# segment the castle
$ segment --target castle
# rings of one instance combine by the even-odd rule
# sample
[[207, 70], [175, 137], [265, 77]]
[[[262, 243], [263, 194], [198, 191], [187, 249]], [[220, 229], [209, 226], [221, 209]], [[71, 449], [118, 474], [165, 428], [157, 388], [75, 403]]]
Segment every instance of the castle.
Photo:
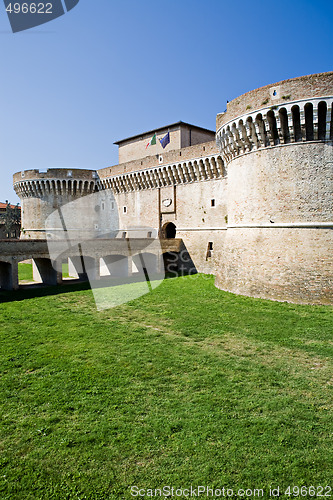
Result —
[[[197, 271], [216, 275], [217, 288], [239, 294], [283, 301], [333, 305], [333, 71], [290, 79], [253, 90], [229, 102], [226, 111], [217, 115], [216, 132], [181, 122], [115, 142], [119, 148], [119, 164], [96, 171], [73, 169], [50, 169], [44, 172], [32, 169], [14, 174], [14, 188], [22, 203], [22, 239], [38, 241], [46, 239], [45, 219], [56, 209], [98, 191], [101, 201], [91, 220], [96, 238], [108, 231], [111, 210], [117, 210], [118, 238], [131, 238], [131, 227], [151, 227], [164, 239], [181, 238]], [[168, 134], [170, 142], [162, 147], [160, 140]]]

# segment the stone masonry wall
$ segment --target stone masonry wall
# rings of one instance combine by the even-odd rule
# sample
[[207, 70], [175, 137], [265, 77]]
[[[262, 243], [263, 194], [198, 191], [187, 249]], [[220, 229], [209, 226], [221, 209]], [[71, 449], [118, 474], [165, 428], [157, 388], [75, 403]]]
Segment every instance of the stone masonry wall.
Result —
[[252, 152], [236, 158], [228, 166], [228, 209], [229, 225], [238, 224], [257, 223], [262, 224], [332, 222], [333, 196], [333, 143], [304, 143], [282, 145]]
[[216, 284], [220, 289], [243, 295], [298, 303], [333, 304], [333, 229], [295, 228], [227, 228], [224, 245], [219, 249], [220, 262], [216, 280]]
[[[183, 238], [198, 272], [214, 273], [218, 265], [215, 257], [217, 248], [221, 243], [226, 228], [227, 202], [227, 180], [225, 178], [220, 180], [212, 180], [208, 181], [176, 186], [176, 193], [174, 207], [172, 212], [162, 207], [162, 212], [161, 226], [171, 221], [176, 227], [176, 237]], [[131, 228], [140, 227], [154, 228], [157, 233], [159, 229], [159, 198], [173, 197], [172, 193], [174, 188], [170, 186], [161, 189], [160, 196], [158, 189], [145, 190], [127, 193], [120, 193], [115, 195], [118, 211], [120, 232], [126, 232], [126, 236], [130, 236]], [[209, 242], [213, 243], [213, 250], [207, 255], [208, 246]], [[212, 207], [212, 198], [215, 202]]]

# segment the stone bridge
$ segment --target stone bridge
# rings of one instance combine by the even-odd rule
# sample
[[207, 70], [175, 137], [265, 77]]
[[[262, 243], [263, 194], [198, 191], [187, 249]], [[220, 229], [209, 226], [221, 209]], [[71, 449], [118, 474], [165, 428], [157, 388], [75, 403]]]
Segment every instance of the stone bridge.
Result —
[[168, 262], [169, 256], [175, 256], [171, 261], [178, 266], [181, 259], [186, 268], [193, 264], [188, 254], [182, 239], [125, 238], [121, 239], [101, 239], [77, 241], [57, 240], [52, 241], [42, 240], [0, 240], [0, 288], [4, 290], [15, 290], [19, 288], [18, 263], [27, 260], [32, 259], [34, 281], [49, 285], [61, 284], [63, 280], [62, 271], [62, 264], [68, 262], [70, 276], [82, 280], [91, 279], [98, 280], [105, 276], [131, 276], [136, 273], [164, 273], [164, 267]]

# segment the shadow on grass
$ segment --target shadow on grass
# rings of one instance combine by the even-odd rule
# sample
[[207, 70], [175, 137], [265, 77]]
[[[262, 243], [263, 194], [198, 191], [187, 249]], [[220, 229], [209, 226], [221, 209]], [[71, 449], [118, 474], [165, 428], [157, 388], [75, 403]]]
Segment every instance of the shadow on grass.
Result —
[[[0, 288], [0, 303], [19, 301], [39, 297], [51, 296], [56, 295], [92, 289], [89, 281], [80, 281], [76, 279], [71, 280], [67, 280], [61, 284], [57, 285], [45, 285], [41, 283], [27, 284], [21, 284], [18, 290], [14, 291], [2, 290]], [[101, 279], [99, 284], [101, 288], [106, 287], [111, 287], [143, 281], [143, 275], [133, 276], [126, 280], [122, 278], [114, 278], [111, 285], [110, 281]], [[178, 275], [174, 272], [165, 274], [164, 279], [171, 279], [186, 275], [186, 273], [178, 274]], [[154, 276], [151, 276], [151, 281], [154, 281]]]
[[78, 291], [86, 290], [90, 289], [90, 285], [88, 281], [83, 282], [82, 281], [73, 283], [72, 282], [54, 286], [39, 284], [29, 284], [20, 285], [19, 290], [13, 291], [0, 290], [0, 303], [18, 301], [39, 297], [49, 296]]

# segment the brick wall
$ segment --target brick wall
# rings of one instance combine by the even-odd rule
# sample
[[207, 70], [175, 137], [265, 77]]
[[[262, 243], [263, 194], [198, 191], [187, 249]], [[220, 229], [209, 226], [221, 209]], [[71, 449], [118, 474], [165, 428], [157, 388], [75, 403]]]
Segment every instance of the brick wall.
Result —
[[277, 105], [292, 101], [314, 97], [329, 96], [333, 95], [333, 72], [314, 74], [286, 80], [272, 84], [250, 91], [238, 97], [227, 104], [227, 111], [217, 115], [216, 126], [217, 130], [225, 123], [239, 116], [256, 110], [264, 107]]
[[[149, 168], [158, 167], [175, 163], [177, 164], [189, 159], [198, 158], [211, 155], [218, 155], [219, 151], [214, 140], [209, 142], [198, 144], [197, 145], [175, 150], [168, 152], [163, 152], [160, 154], [150, 156], [141, 159], [128, 162], [98, 170], [98, 174], [102, 179], [110, 176], [120, 175], [126, 172], [132, 172]], [[162, 161], [160, 161], [160, 157], [162, 157]]]
[[15, 173], [13, 176], [13, 181], [14, 183], [23, 181], [27, 180], [42, 179], [65, 179], [69, 180], [73, 178], [79, 180], [91, 180], [95, 179], [95, 171], [86, 169], [47, 169], [47, 171], [40, 171], [37, 169], [33, 169], [31, 170], [27, 170], [20, 172]]

